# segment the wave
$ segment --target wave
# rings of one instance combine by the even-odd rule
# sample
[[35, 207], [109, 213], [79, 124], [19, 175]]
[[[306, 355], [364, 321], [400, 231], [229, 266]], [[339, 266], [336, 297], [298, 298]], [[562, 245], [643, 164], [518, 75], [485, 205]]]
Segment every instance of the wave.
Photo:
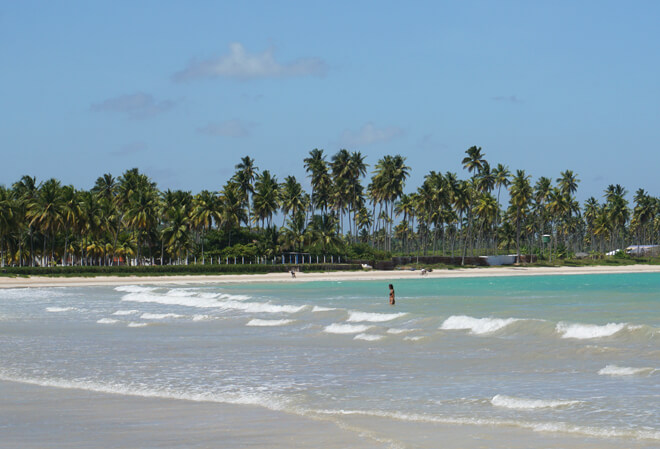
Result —
[[629, 367], [621, 367], [614, 365], [608, 365], [598, 371], [598, 375], [621, 376], [648, 375], [655, 373], [656, 369], [648, 367], [639, 368]]
[[141, 319], [150, 320], [158, 320], [172, 318], [180, 318], [184, 316], [182, 315], [171, 313], [159, 314], [151, 313], [143, 313], [140, 317]]
[[469, 330], [474, 334], [480, 335], [495, 332], [507, 326], [521, 320], [514, 318], [508, 318], [504, 319], [496, 318], [476, 318], [463, 315], [458, 316], [451, 316], [444, 321], [440, 328], [443, 330]]
[[518, 420], [446, 417], [423, 414], [381, 411], [377, 410], [309, 410], [311, 414], [325, 415], [352, 416], [350, 415], [375, 417], [407, 422], [455, 425], [472, 425], [492, 427], [516, 427], [542, 433], [562, 433], [607, 439], [616, 438], [660, 441], [660, 431], [649, 429], [640, 430], [636, 429], [612, 428], [574, 425], [563, 422], [534, 422]]
[[205, 296], [207, 297], [184, 295], [161, 295], [146, 292], [148, 293], [130, 293], [122, 297], [122, 301], [144, 303], [152, 303], [200, 308], [214, 308], [224, 310], [236, 310], [251, 313], [296, 313], [304, 309], [306, 306], [279, 305], [267, 303], [255, 302], [245, 302], [246, 296], [222, 294], [213, 297]]
[[491, 399], [492, 406], [520, 410], [531, 410], [543, 408], [552, 408], [565, 407], [580, 404], [582, 401], [558, 400], [551, 400], [535, 399], [519, 398], [508, 396], [498, 394]]
[[132, 315], [140, 313], [139, 310], [119, 310], [115, 312], [114, 311], [113, 315], [120, 316]]
[[97, 320], [98, 325], [99, 324], [115, 324], [119, 322], [120, 321], [115, 319], [109, 318], [104, 318]]
[[396, 335], [418, 331], [421, 329], [415, 329], [395, 328], [391, 328], [387, 330], [387, 334], [392, 334]]
[[70, 311], [75, 311], [79, 309], [72, 307], [47, 307], [45, 310], [48, 312], [54, 313], [58, 313]]
[[349, 314], [348, 322], [384, 322], [393, 320], [407, 315], [407, 313], [393, 313], [389, 314], [381, 313], [372, 313], [356, 311], [350, 311]]
[[125, 385], [118, 383], [105, 383], [92, 381], [55, 379], [44, 379], [29, 377], [16, 376], [0, 372], [0, 380], [63, 389], [75, 389], [100, 393], [153, 398], [172, 399], [200, 402], [211, 402], [242, 405], [255, 405], [274, 410], [285, 410], [288, 402], [285, 398], [261, 393], [245, 392], [231, 392], [215, 393], [211, 392], [197, 393], [174, 391], [168, 389], [148, 388], [139, 386]]
[[131, 322], [129, 322], [127, 326], [133, 328], [145, 327], [149, 325], [149, 323]]
[[281, 326], [289, 324], [295, 321], [290, 319], [273, 320], [255, 319], [251, 319], [245, 326]]
[[342, 324], [334, 323], [324, 328], [323, 332], [335, 334], [354, 334], [363, 333], [374, 326], [368, 325], [362, 325]]
[[354, 337], [354, 340], [375, 341], [381, 340], [385, 336], [381, 335], [373, 334], [360, 333]]
[[556, 331], [563, 336], [561, 338], [585, 339], [601, 338], [611, 336], [619, 332], [628, 327], [628, 325], [624, 323], [609, 323], [605, 325], [598, 325], [560, 322], [556, 326]]
[[404, 337], [404, 340], [409, 341], [417, 341], [421, 340], [426, 337], [420, 336], [408, 336]]
[[312, 310], [312, 312], [323, 312], [339, 310], [337, 308], [333, 308], [317, 306], [314, 306]]
[[121, 286], [118, 286], [114, 288], [115, 291], [131, 293], [139, 293], [155, 291], [157, 287], [148, 287], [140, 285], [125, 285]]

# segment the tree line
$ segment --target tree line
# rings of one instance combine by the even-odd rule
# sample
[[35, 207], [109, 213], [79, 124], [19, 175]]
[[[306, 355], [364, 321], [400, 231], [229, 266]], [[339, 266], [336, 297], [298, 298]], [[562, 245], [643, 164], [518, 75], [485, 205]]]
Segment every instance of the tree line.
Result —
[[[575, 197], [580, 179], [569, 169], [554, 180], [542, 176], [533, 184], [525, 170], [511, 171], [501, 163], [492, 168], [480, 147], [472, 146], [461, 161], [469, 176], [461, 180], [456, 173], [430, 171], [416, 191], [403, 192], [411, 170], [401, 155], [388, 155], [378, 160], [370, 174], [364, 154], [341, 149], [329, 158], [322, 149], [313, 149], [303, 161], [312, 191], [307, 193], [295, 176], [286, 176], [281, 182], [268, 170], [259, 170], [252, 158], [245, 155], [235, 167], [235, 172], [218, 192], [160, 191], [149, 177], [134, 167], [116, 178], [110, 174], [99, 176], [91, 190], [81, 190], [52, 178], [38, 183], [34, 177], [24, 176], [10, 187], [0, 186], [0, 263], [4, 266], [67, 265], [168, 264], [224, 262], [231, 258], [258, 263], [289, 253], [367, 258], [384, 257], [390, 254], [459, 256], [508, 253], [531, 254], [546, 258], [567, 257], [579, 252], [602, 253], [631, 244], [655, 244], [660, 236], [660, 200], [641, 189], [636, 191], [632, 208], [626, 199], [627, 190], [619, 185], [608, 185], [600, 202], [593, 196], [580, 205]], [[501, 204], [502, 192], [508, 197], [508, 204]]]

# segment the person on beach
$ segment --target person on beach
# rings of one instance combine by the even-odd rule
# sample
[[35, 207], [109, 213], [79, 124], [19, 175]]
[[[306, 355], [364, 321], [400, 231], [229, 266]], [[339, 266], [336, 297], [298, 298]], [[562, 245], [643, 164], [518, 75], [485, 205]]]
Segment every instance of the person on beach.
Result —
[[389, 304], [391, 305], [395, 305], [395, 295], [394, 288], [392, 284], [389, 284], [390, 293], [389, 294]]
[[296, 278], [296, 275], [293, 269], [292, 271], [291, 269], [290, 273], [292, 277], [292, 278]]

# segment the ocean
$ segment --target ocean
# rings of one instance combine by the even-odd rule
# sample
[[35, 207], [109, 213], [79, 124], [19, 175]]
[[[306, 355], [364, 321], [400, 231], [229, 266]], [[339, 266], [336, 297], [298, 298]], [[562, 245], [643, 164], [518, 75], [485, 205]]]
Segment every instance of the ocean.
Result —
[[[34, 385], [49, 390], [110, 394], [142, 401], [161, 399], [252, 407], [331, 424], [326, 431], [330, 439], [333, 427], [355, 435], [355, 448], [368, 440], [369, 447], [436, 448], [456, 430], [465, 439], [455, 447], [507, 447], [507, 439], [517, 437], [521, 447], [547, 447], [549, 436], [567, 447], [660, 447], [660, 273], [439, 279], [425, 278], [392, 281], [396, 291], [396, 306], [388, 305], [388, 281], [347, 281], [196, 285], [126, 285], [111, 287], [87, 287], [0, 289], [0, 381], [19, 386]], [[263, 444], [263, 434], [257, 439], [207, 447], [240, 447]], [[283, 431], [295, 441], [296, 424], [285, 424]], [[1, 422], [0, 433], [18, 424]], [[251, 407], [242, 415], [249, 420]]]

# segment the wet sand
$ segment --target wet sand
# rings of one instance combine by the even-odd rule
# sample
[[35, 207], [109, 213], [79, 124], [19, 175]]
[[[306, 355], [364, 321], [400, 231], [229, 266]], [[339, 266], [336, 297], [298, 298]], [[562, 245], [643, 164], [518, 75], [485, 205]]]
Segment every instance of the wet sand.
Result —
[[427, 423], [385, 420], [358, 416], [339, 419], [307, 417], [254, 406], [128, 396], [75, 389], [57, 388], [0, 380], [0, 449], [112, 449], [117, 448], [168, 449], [235, 448], [254, 447], [280, 449], [300, 448], [319, 449], [433, 448], [458, 449], [528, 449], [554, 447], [570, 447], [574, 449], [617, 449], [621, 447], [648, 449], [655, 447], [655, 442], [619, 439], [612, 440], [530, 431], [512, 427]]
[[[296, 273], [296, 279], [287, 273], [228, 275], [192, 275], [160, 276], [110, 276], [88, 277], [53, 277], [41, 276], [19, 277], [0, 277], [0, 288], [94, 286], [140, 284], [174, 284], [178, 285], [265, 282], [345, 281], [360, 280], [393, 280], [419, 278], [422, 273], [418, 270], [395, 270], [389, 271], [366, 270], [356, 271], [313, 273]], [[564, 275], [593, 274], [636, 273], [660, 272], [660, 265], [630, 265], [626, 266], [553, 267], [532, 267], [518, 266], [450, 269], [435, 270], [424, 276], [428, 278], [493, 277], [502, 276]]]

